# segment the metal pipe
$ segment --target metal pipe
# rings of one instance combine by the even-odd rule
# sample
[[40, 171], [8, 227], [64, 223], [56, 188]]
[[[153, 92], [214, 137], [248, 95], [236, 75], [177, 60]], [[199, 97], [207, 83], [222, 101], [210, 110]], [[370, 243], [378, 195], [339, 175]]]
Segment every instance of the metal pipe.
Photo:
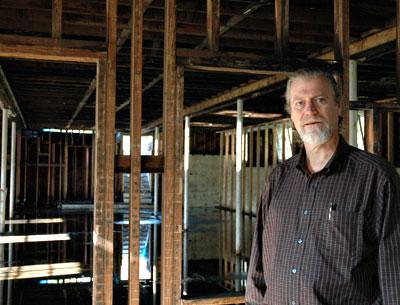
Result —
[[[156, 304], [157, 302], [156, 294], [157, 292], [157, 273], [158, 251], [158, 230], [156, 224], [154, 224], [153, 241], [153, 259], [152, 266], [153, 264], [152, 273], [152, 277], [153, 281], [152, 283], [153, 299], [153, 303]], [[159, 173], [155, 173], [154, 176], [153, 200], [154, 208], [154, 217], [156, 218], [158, 214], [158, 203], [159, 197], [158, 199], [159, 179]], [[153, 153], [156, 157], [159, 153], [159, 127], [155, 128]]]
[[[15, 190], [15, 168], [16, 146], [16, 123], [12, 121], [11, 136], [11, 146], [10, 177], [10, 181], [9, 204], [9, 220], [12, 220], [14, 217], [14, 212]], [[7, 305], [11, 305], [12, 293], [12, 280], [8, 280], [7, 293]], [[8, 267], [12, 267], [13, 255], [13, 245], [9, 243], [8, 252]], [[11, 222], [9, 225], [9, 230], [10, 236], [13, 231], [13, 225]]]
[[184, 143], [184, 195], [183, 206], [184, 204], [183, 211], [183, 295], [188, 295], [188, 214], [189, 192], [189, 165], [190, 143], [190, 119], [187, 115], [185, 118]]
[[[357, 99], [357, 62], [354, 60], [350, 60], [349, 65], [349, 100], [352, 101], [356, 101]], [[358, 111], [349, 110], [349, 144], [353, 146], [357, 147], [357, 117]]]
[[236, 133], [236, 224], [235, 247], [235, 253], [236, 257], [235, 270], [236, 275], [235, 278], [235, 291], [240, 291], [240, 281], [241, 265], [240, 260], [242, 245], [242, 183], [241, 185], [242, 179], [241, 180], [242, 172], [242, 145], [243, 123], [243, 100], [238, 98], [237, 103], [237, 110]]
[[[7, 160], [7, 154], [8, 120], [8, 109], [2, 108], [2, 122], [1, 155], [1, 162], [0, 185], [0, 234], [4, 234], [5, 230], [5, 225], [6, 203], [6, 196], [7, 192], [6, 187]], [[4, 245], [0, 245], [0, 266], [4, 266]], [[0, 305], [3, 304], [3, 289], [4, 281], [0, 281]]]

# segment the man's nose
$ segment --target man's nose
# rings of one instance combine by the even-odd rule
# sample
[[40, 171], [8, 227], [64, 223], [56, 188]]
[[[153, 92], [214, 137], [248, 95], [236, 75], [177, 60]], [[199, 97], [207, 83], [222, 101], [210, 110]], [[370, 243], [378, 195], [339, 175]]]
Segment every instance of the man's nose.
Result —
[[304, 110], [306, 114], [307, 113], [313, 114], [317, 112], [317, 110], [312, 100], [307, 100], [305, 106]]

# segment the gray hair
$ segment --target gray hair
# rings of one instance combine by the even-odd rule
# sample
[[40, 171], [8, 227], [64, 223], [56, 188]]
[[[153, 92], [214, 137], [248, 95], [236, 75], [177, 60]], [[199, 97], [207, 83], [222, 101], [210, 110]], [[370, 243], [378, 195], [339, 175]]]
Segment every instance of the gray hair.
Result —
[[304, 68], [297, 70], [291, 74], [287, 82], [285, 95], [286, 101], [285, 107], [286, 111], [290, 114], [290, 91], [293, 80], [300, 79], [313, 78], [321, 76], [325, 77], [329, 82], [335, 94], [335, 99], [338, 104], [340, 103], [341, 93], [337, 79], [338, 75], [332, 72], [327, 69], [319, 68]]

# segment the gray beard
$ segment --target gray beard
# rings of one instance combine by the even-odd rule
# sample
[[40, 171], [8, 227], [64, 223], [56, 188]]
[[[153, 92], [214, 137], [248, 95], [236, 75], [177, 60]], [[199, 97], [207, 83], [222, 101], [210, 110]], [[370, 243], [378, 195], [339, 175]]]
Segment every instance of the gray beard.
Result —
[[320, 129], [319, 129], [308, 132], [302, 133], [304, 132], [299, 132], [300, 137], [304, 143], [312, 145], [320, 145], [325, 143], [331, 138], [332, 134], [332, 128], [331, 128], [327, 126], [324, 126]]

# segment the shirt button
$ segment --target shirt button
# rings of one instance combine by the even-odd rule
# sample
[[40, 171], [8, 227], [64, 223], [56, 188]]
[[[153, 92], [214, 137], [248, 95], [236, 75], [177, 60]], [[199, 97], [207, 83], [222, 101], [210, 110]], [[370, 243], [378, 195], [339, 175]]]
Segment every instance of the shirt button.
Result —
[[295, 268], [294, 268], [291, 270], [292, 274], [296, 274], [298, 270]]
[[307, 215], [311, 212], [307, 209], [305, 209], [303, 212], [304, 215]]
[[302, 239], [298, 239], [297, 242], [298, 244], [302, 244], [303, 242], [303, 240]]

